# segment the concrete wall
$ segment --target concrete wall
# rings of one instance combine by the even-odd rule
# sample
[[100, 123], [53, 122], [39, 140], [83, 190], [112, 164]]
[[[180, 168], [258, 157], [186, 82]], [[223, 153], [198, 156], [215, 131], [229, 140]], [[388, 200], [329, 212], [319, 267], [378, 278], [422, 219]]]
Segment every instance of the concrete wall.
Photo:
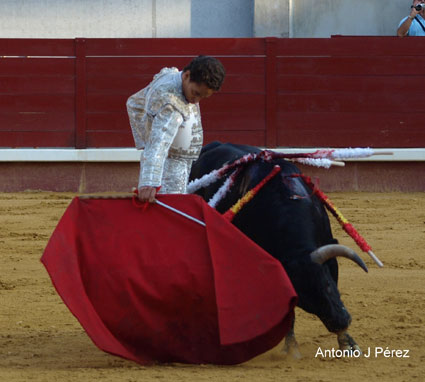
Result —
[[191, 5], [191, 37], [253, 37], [253, 26], [254, 0], [192, 0]]
[[287, 37], [328, 37], [335, 34], [354, 35], [394, 35], [400, 20], [409, 13], [411, 0], [209, 0], [0, 0], [0, 38], [27, 38], [124, 37], [262, 37], [266, 36]]
[[255, 0], [254, 23], [254, 37], [266, 37], [271, 36], [285, 38], [289, 37], [290, 27], [290, 1], [274, 0]]
[[[152, 0], [152, 7], [153, 11], [152, 16], [152, 37], [190, 37], [191, 17], [190, 8], [191, 0]], [[149, 12], [143, 8], [141, 13], [138, 18], [142, 19], [149, 16]], [[126, 2], [120, 2], [122, 7]], [[130, 3], [134, 3], [134, 1], [127, 1]]]
[[67, 0], [2, 0], [0, 10], [0, 38], [66, 38], [85, 37], [89, 38], [136, 37], [190, 37], [191, 16], [190, 11], [191, 0]]
[[401, 19], [409, 14], [412, 1], [408, 0], [294, 0], [290, 0], [291, 10], [292, 16], [291, 37], [328, 37], [335, 34], [348, 35], [371, 35], [396, 36], [396, 30]]

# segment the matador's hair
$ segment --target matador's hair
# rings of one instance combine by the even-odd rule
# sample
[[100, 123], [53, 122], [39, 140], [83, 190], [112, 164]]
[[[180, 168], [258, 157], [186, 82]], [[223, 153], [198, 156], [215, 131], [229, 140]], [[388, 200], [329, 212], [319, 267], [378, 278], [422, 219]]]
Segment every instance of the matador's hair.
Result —
[[220, 89], [225, 77], [225, 70], [221, 62], [217, 59], [213, 57], [209, 56], [200, 55], [192, 60], [183, 70], [183, 72], [190, 70], [190, 80], [199, 84], [203, 83], [209, 88], [217, 92]]

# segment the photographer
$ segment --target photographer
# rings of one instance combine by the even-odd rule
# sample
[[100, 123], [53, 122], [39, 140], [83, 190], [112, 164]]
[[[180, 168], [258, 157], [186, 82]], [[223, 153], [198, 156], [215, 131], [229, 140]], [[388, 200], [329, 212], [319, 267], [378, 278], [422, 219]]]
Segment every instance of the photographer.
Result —
[[410, 15], [404, 18], [400, 23], [397, 32], [398, 37], [410, 36], [425, 36], [425, 5], [424, 0], [414, 0], [411, 9]]

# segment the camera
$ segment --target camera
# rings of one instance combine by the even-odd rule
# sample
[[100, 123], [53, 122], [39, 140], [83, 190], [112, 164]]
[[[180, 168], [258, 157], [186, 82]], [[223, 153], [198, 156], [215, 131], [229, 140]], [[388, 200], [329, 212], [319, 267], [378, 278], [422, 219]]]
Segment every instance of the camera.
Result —
[[425, 10], [425, 5], [424, 3], [420, 3], [422, 4], [419, 4], [415, 6], [412, 5], [411, 8], [415, 8], [417, 12], [418, 11], [419, 12], [423, 10], [424, 8]]

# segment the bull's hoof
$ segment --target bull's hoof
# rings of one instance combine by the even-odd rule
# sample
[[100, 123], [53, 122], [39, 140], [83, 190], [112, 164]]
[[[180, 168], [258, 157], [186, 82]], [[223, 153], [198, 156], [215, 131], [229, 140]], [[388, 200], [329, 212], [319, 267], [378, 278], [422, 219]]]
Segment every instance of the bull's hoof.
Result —
[[286, 344], [282, 350], [282, 354], [286, 356], [289, 356], [296, 360], [301, 359], [302, 357], [302, 355], [298, 348], [299, 347], [292, 347], [288, 348], [287, 349]]
[[337, 338], [339, 346], [340, 349], [344, 351], [344, 350], [353, 352], [356, 351], [361, 353], [359, 354], [363, 354], [360, 348], [356, 342], [354, 340], [346, 331], [337, 334]]
[[294, 332], [290, 331], [285, 338], [285, 343], [283, 349], [282, 348], [282, 353], [287, 356], [289, 355], [290, 356], [294, 359], [301, 359], [302, 355], [300, 351], [299, 350], [298, 344], [295, 338]]

